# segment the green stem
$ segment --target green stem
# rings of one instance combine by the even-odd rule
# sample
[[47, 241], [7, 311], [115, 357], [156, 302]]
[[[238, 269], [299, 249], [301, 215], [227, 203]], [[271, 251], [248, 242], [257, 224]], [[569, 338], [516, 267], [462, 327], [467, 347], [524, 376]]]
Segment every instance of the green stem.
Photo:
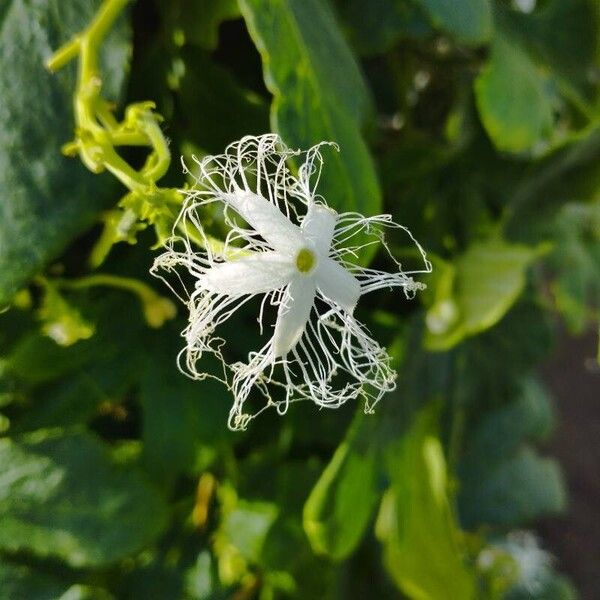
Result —
[[141, 281], [125, 277], [103, 273], [88, 276], [73, 280], [54, 279], [52, 283], [56, 288], [71, 289], [84, 289], [99, 286], [105, 286], [130, 292], [137, 296], [141, 304], [145, 320], [153, 328], [161, 327], [166, 321], [175, 317], [176, 313], [176, 306], [169, 300], [162, 297], [149, 286]]
[[63, 279], [53, 280], [53, 283], [59, 287], [69, 289], [84, 289], [92, 287], [103, 286], [115, 288], [129, 291], [137, 295], [144, 300], [155, 298], [157, 294], [150, 286], [140, 281], [131, 278], [102, 273], [88, 276], [73, 280], [67, 280]]
[[[142, 200], [148, 201], [135, 211], [136, 219], [148, 220], [148, 214], [159, 214], [157, 202], [182, 204], [182, 194], [175, 189], [157, 187], [157, 181], [166, 174], [171, 163], [171, 155], [167, 141], [159, 125], [160, 117], [153, 112], [155, 105], [151, 102], [136, 103], [127, 107], [123, 121], [119, 123], [112, 113], [110, 104], [101, 97], [102, 80], [99, 70], [99, 53], [101, 45], [116, 20], [131, 0], [105, 0], [90, 25], [82, 32], [57, 51], [46, 65], [52, 71], [56, 71], [75, 58], [79, 57], [78, 79], [74, 97], [76, 140], [63, 147], [63, 152], [69, 155], [78, 154], [90, 171], [97, 173], [108, 170], [129, 190], [138, 194]], [[147, 146], [151, 151], [144, 165], [139, 171], [135, 169], [118, 154], [116, 146]], [[208, 244], [215, 251], [223, 250], [223, 243], [210, 237]], [[189, 235], [194, 242], [203, 245], [205, 238], [200, 235]], [[101, 255], [105, 256], [105, 242]]]
[[98, 12], [88, 29], [89, 40], [97, 47], [107, 34], [117, 18], [131, 0], [106, 0]]
[[106, 0], [89, 26], [81, 35], [79, 44], [80, 54], [80, 65], [78, 83], [75, 98], [75, 109], [79, 124], [93, 130], [99, 126], [95, 117], [96, 101], [98, 100], [101, 87], [101, 79], [99, 75], [98, 62], [99, 48], [103, 40], [119, 15], [123, 10], [130, 0]]
[[80, 52], [80, 38], [78, 36], [63, 46], [45, 63], [48, 70], [54, 73], [62, 68], [72, 60], [78, 56]]
[[155, 181], [163, 177], [166, 173], [169, 167], [171, 160], [171, 155], [168, 146], [161, 130], [155, 119], [148, 115], [144, 115], [141, 120], [141, 128], [148, 137], [155, 153], [151, 156], [156, 159], [149, 170], [144, 169], [146, 177]]

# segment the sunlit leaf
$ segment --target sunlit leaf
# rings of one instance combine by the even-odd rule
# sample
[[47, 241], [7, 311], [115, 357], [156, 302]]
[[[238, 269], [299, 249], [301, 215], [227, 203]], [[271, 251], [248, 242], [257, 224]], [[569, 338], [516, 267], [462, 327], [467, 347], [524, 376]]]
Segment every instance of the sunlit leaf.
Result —
[[476, 334], [493, 326], [503, 317], [524, 289], [527, 268], [539, 254], [538, 250], [521, 245], [512, 244], [495, 238], [487, 240], [475, 243], [452, 264], [455, 272], [451, 291], [438, 299], [428, 313], [428, 328], [425, 338], [425, 346], [432, 350], [445, 350], [457, 344], [466, 337]]
[[475, 598], [475, 578], [464, 561], [464, 549], [460, 541], [460, 533], [448, 499], [446, 465], [441, 444], [436, 433], [436, 412], [429, 407], [417, 415], [410, 428], [397, 442], [390, 444], [387, 450], [387, 469], [391, 482], [391, 487], [386, 493], [382, 502], [376, 526], [377, 537], [383, 542], [385, 565], [397, 586], [411, 598], [422, 600], [454, 600], [458, 598], [466, 600]]
[[375, 420], [358, 413], [345, 438], [338, 447], [332, 459], [323, 472], [312, 491], [304, 507], [303, 518], [304, 529], [315, 552], [340, 560], [346, 558], [356, 547], [363, 536], [372, 516], [379, 495], [377, 485], [379, 467], [378, 463], [379, 449], [373, 436]]
[[263, 548], [266, 538], [278, 515], [279, 509], [275, 504], [261, 501], [250, 501], [239, 499], [234, 489], [229, 486], [222, 486], [219, 491], [219, 498], [221, 502], [221, 521], [214, 537], [214, 550], [218, 560], [218, 571], [221, 582], [225, 585], [231, 585], [240, 582], [250, 569], [260, 563]]
[[360, 132], [360, 126], [372, 109], [369, 94], [357, 65], [340, 32], [328, 3], [324, 0], [242, 0], [240, 4], [251, 35], [262, 56], [266, 84], [274, 96], [271, 115], [272, 126], [291, 147], [307, 147], [325, 140], [337, 143], [341, 151], [324, 150], [326, 165], [322, 173], [318, 190], [335, 209], [346, 211], [354, 210], [367, 214], [378, 213], [381, 205], [381, 195], [372, 159]]
[[[100, 0], [64, 2], [56, 0], [31, 4], [23, 0], [8, 0], [0, 9], [0, 94], [3, 103], [0, 112], [0, 132], [3, 142], [0, 150], [0, 305], [5, 304], [18, 289], [48, 261], [56, 257], [75, 236], [91, 225], [96, 215], [114, 196], [116, 187], [110, 176], [100, 178], [87, 172], [83, 165], [61, 155], [61, 148], [73, 135], [72, 95], [76, 80], [74, 66], [54, 75], [45, 70], [44, 62], [58, 46], [86, 27], [100, 4]], [[106, 77], [104, 92], [111, 98], [117, 99], [124, 84], [129, 51], [129, 31], [123, 19], [110, 36], [103, 54]]]
[[488, 134], [498, 149], [509, 152], [521, 152], [533, 150], [536, 145], [547, 141], [552, 133], [555, 98], [552, 92], [547, 78], [520, 45], [498, 31], [494, 36], [489, 61], [476, 80], [475, 87], [477, 104], [483, 124]]

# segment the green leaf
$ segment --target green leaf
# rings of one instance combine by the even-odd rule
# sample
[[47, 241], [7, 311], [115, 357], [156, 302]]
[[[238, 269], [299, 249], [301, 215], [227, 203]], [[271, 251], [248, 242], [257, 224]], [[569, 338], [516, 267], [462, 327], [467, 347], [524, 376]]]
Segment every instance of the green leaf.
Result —
[[382, 0], [367, 2], [360, 0], [345, 0], [340, 8], [340, 16], [348, 33], [349, 40], [359, 53], [365, 55], [381, 54], [387, 52], [400, 40], [404, 38], [420, 38], [432, 32], [424, 12], [415, 5], [399, 0]]
[[319, 554], [326, 555], [336, 560], [342, 560], [349, 556], [361, 540], [372, 517], [376, 502], [379, 496], [377, 487], [378, 471], [378, 448], [374, 433], [375, 419], [366, 417], [360, 411], [351, 426], [344, 440], [337, 448], [331, 461], [324, 470], [312, 491], [304, 507], [303, 520], [304, 529], [314, 551]]
[[490, 59], [475, 82], [475, 90], [477, 105], [484, 127], [496, 147], [503, 151], [519, 153], [533, 150], [535, 146], [548, 140], [553, 129], [554, 119], [553, 115], [555, 100], [547, 78], [536, 65], [527, 53], [516, 42], [497, 31], [492, 44]]
[[428, 329], [425, 336], [425, 346], [431, 350], [446, 350], [454, 346], [467, 337], [474, 335], [492, 327], [503, 317], [520, 295], [525, 285], [527, 268], [539, 254], [539, 250], [522, 245], [512, 244], [496, 238], [475, 243], [451, 265], [455, 272], [451, 291], [436, 297], [436, 302], [429, 310], [427, 316]]
[[127, 573], [124, 579], [122, 588], [120, 590], [120, 597], [135, 600], [145, 600], [151, 598], [179, 599], [186, 598], [183, 591], [183, 574], [181, 569], [171, 563], [165, 555], [158, 554], [149, 564], [145, 563], [133, 571]]
[[552, 430], [554, 425], [554, 414], [546, 391], [536, 379], [526, 378], [520, 383], [520, 393], [517, 399], [507, 405], [490, 411], [484, 417], [478, 424], [474, 424], [468, 435], [468, 446], [463, 460], [464, 468], [469, 469], [477, 465], [484, 471], [493, 463], [511, 456], [525, 440], [541, 440], [546, 438]]
[[[473, 422], [466, 434], [465, 448], [459, 467], [460, 490], [459, 499], [462, 522], [469, 527], [485, 524], [517, 526], [538, 516], [561, 510], [564, 504], [566, 495], [558, 466], [551, 460], [541, 458], [525, 442], [545, 439], [553, 427], [553, 415], [549, 400], [543, 388], [535, 379], [525, 378], [519, 385], [517, 398], [508, 404], [488, 411], [479, 422]], [[476, 363], [471, 362], [472, 368], [479, 368]], [[498, 357], [496, 366], [503, 361]], [[509, 377], [510, 373], [505, 371], [505, 376]]]
[[241, 0], [240, 5], [251, 35], [263, 59], [265, 83], [273, 95], [271, 126], [293, 147], [306, 148], [323, 140], [337, 142], [341, 152], [324, 150], [325, 162], [318, 189], [330, 205], [341, 211], [356, 211], [366, 214], [379, 213], [381, 206], [381, 194], [372, 159], [359, 130], [360, 124], [371, 111], [370, 97], [359, 69], [339, 30], [327, 0]]
[[593, 110], [593, 101], [598, 97], [598, 87], [590, 75], [597, 67], [600, 44], [600, 14], [595, 0], [572, 0], [568, 2], [561, 0], [547, 0], [534, 11], [528, 14], [499, 6], [497, 14], [501, 27], [528, 49], [536, 60], [547, 67], [553, 77], [560, 81], [560, 86], [567, 97], [573, 97], [578, 102], [588, 103], [589, 108]]
[[562, 204], [573, 202], [573, 198], [592, 201], [595, 197], [600, 186], [600, 165], [597, 159], [600, 148], [600, 125], [597, 124], [576, 135], [569, 136], [562, 145], [558, 146], [526, 170], [512, 189], [508, 198], [506, 231], [510, 233], [511, 238], [527, 241], [538, 240], [541, 236], [548, 237], [548, 232], [539, 233], [547, 223], [548, 217], [554, 217]]
[[214, 581], [213, 567], [211, 555], [208, 551], [204, 551], [199, 554], [195, 563], [192, 568], [190, 568], [186, 574], [186, 592], [191, 599], [195, 600], [209, 600], [214, 590]]
[[111, 600], [113, 596], [101, 588], [77, 584], [71, 586], [66, 589], [69, 584], [57, 580], [44, 573], [30, 569], [24, 566], [16, 566], [0, 563], [0, 600]]
[[467, 44], [482, 44], [490, 39], [493, 26], [490, 0], [416, 0], [418, 4], [426, 10], [435, 26], [446, 31], [458, 40]]
[[232, 544], [244, 559], [250, 562], [255, 563], [259, 561], [265, 539], [279, 512], [277, 506], [270, 503], [239, 500], [234, 509], [227, 513], [220, 532], [230, 544]]
[[600, 200], [587, 204], [571, 203], [564, 205], [556, 217], [554, 235], [558, 240], [547, 262], [555, 275], [551, 288], [559, 311], [563, 316], [571, 330], [580, 334], [600, 310]]
[[539, 517], [558, 513], [565, 509], [566, 501], [566, 489], [559, 466], [554, 460], [540, 457], [532, 448], [525, 446], [510, 458], [493, 465], [488, 464], [484, 469], [475, 469], [465, 473], [461, 484], [459, 500], [461, 520], [466, 527], [473, 528], [482, 524], [505, 526], [517, 526], [529, 523]]
[[[13, 420], [13, 431], [26, 431], [57, 426], [68, 426], [88, 421], [95, 413], [102, 402], [119, 403], [139, 378], [140, 372], [147, 355], [144, 351], [146, 338], [156, 351], [160, 348], [162, 331], [149, 330], [142, 318], [138, 300], [123, 292], [104, 293], [103, 299], [90, 306], [88, 298], [85, 311], [94, 321], [97, 333], [91, 338], [68, 347], [60, 346], [50, 339], [38, 333], [25, 333], [7, 353], [5, 367], [7, 375], [13, 378], [17, 386], [36, 409], [23, 411]], [[174, 337], [176, 329], [170, 329]]]
[[54, 286], [46, 284], [43, 298], [38, 315], [43, 324], [42, 331], [45, 335], [51, 338], [58, 344], [64, 346], [70, 346], [81, 340], [90, 338], [95, 332], [93, 325], [88, 322], [77, 309], [66, 300]]
[[24, 411], [15, 418], [10, 429], [13, 434], [31, 431], [42, 428], [68, 426], [76, 425], [90, 421], [97, 413], [102, 402], [115, 403], [120, 400], [123, 390], [121, 385], [113, 387], [112, 382], [104, 381], [102, 369], [95, 369], [95, 373], [85, 372], [50, 385], [37, 388], [30, 393], [31, 398], [34, 409]]
[[77, 584], [70, 587], [58, 600], [114, 600], [113, 596], [105, 590], [101, 588], [85, 585]]
[[250, 572], [250, 567], [263, 564], [261, 559], [265, 540], [280, 512], [278, 506], [271, 502], [253, 501], [238, 499], [237, 492], [229, 485], [225, 484], [220, 486], [218, 494], [221, 505], [220, 513], [221, 521], [217, 530], [214, 535], [214, 552], [218, 560], [218, 570], [221, 583], [225, 585], [231, 585], [238, 582]]
[[[0, 148], [0, 290], [0, 305], [6, 303], [14, 293], [50, 260], [56, 257], [75, 236], [91, 225], [95, 216], [114, 195], [110, 176], [100, 178], [87, 172], [79, 162], [62, 156], [60, 147], [73, 136], [72, 96], [75, 85], [75, 64], [53, 76], [45, 69], [44, 62], [54, 50], [87, 26], [101, 1], [75, 0], [66, 3], [59, 0], [31, 3], [24, 0], [6, 0], [0, 12], [0, 95], [3, 99], [0, 114], [0, 132], [3, 142]], [[107, 73], [104, 90], [108, 97], [116, 99], [124, 85], [129, 49], [129, 31], [123, 19], [108, 38], [103, 56], [103, 67]]]
[[[167, 481], [180, 473], [194, 473], [196, 466], [196, 457], [201, 444], [214, 444], [232, 436], [226, 426], [230, 403], [229, 394], [225, 386], [214, 380], [195, 381], [185, 376], [176, 367], [177, 350], [170, 345], [163, 349], [157, 348], [156, 354], [148, 361], [141, 380], [140, 393], [143, 415], [144, 458], [148, 470], [157, 479]], [[207, 358], [202, 358], [208, 371], [218, 372], [219, 365]], [[172, 329], [173, 340], [177, 339]]]
[[166, 524], [166, 508], [162, 499], [134, 469], [117, 466], [111, 460], [107, 451], [99, 441], [85, 433], [61, 434], [57, 432], [42, 430], [15, 440], [0, 439], [0, 463], [2, 470], [0, 481], [0, 548], [11, 552], [28, 551], [42, 557], [58, 557], [74, 567], [100, 566], [112, 563], [138, 551], [153, 541], [161, 532]]
[[377, 521], [376, 532], [384, 547], [384, 564], [398, 587], [409, 597], [421, 600], [467, 600], [475, 598], [475, 584], [474, 573], [467, 567], [463, 557], [464, 550], [460, 542], [460, 533], [448, 500], [446, 465], [440, 441], [436, 432], [437, 411], [430, 407], [421, 411], [414, 419], [410, 429], [396, 442], [389, 445], [387, 453], [387, 469], [392, 485], [384, 496]]

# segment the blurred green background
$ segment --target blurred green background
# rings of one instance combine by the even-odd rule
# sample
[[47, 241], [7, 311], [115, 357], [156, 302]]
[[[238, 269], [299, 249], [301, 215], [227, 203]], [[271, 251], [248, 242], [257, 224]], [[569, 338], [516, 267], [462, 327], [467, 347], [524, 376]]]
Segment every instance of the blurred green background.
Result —
[[[0, 0], [0, 599], [369, 599], [408, 598], [422, 600], [600, 598], [598, 508], [598, 315], [600, 295], [600, 9], [596, 0], [144, 0], [129, 3], [103, 43], [97, 79], [119, 118], [130, 103], [153, 100], [174, 160], [157, 186], [173, 189], [187, 184], [177, 157], [218, 153], [241, 136], [276, 131], [292, 147], [306, 148], [325, 139], [339, 143], [340, 155], [327, 151], [320, 192], [338, 211], [387, 212], [413, 232], [433, 263], [427, 290], [408, 303], [400, 294], [378, 293], [361, 300], [357, 314], [392, 355], [399, 373], [398, 390], [385, 396], [374, 415], [362, 415], [362, 405], [324, 412], [301, 402], [282, 417], [266, 412], [241, 434], [226, 430], [231, 395], [218, 383], [190, 381], [175, 368], [187, 316], [180, 305], [174, 319], [164, 286], [147, 275], [165, 228], [173, 217], [159, 192], [137, 203], [110, 173], [91, 174], [78, 159], [61, 155], [61, 147], [73, 138], [77, 60], [53, 75], [43, 66], [53, 52], [89, 25], [102, 2], [94, 0]], [[255, 314], [241, 312], [227, 328], [232, 354], [255, 338]], [[126, 160], [139, 169], [146, 154], [140, 147], [119, 149]], [[407, 265], [413, 258], [401, 240], [390, 239], [393, 253]], [[125, 236], [114, 224], [129, 209], [134, 217]], [[387, 269], [383, 256], [373, 262]]]

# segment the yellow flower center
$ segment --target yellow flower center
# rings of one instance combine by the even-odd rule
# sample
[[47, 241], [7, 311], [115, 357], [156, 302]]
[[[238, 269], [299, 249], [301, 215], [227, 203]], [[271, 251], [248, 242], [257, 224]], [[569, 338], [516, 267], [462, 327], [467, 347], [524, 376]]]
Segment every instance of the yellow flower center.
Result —
[[298, 253], [296, 260], [296, 265], [298, 270], [302, 273], [306, 274], [310, 272], [315, 267], [316, 263], [316, 257], [314, 253], [310, 250], [306, 248], [302, 248]]

